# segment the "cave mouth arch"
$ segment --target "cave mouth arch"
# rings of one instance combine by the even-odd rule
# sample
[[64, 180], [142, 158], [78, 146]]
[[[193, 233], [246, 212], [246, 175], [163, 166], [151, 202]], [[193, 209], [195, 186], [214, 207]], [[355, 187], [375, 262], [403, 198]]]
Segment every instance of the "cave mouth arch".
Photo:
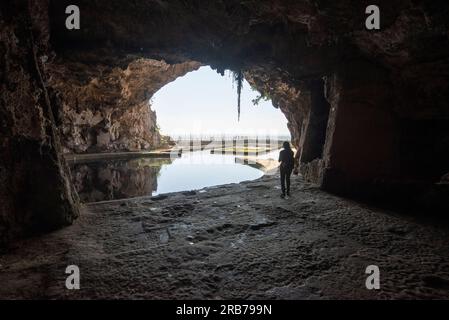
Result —
[[287, 120], [280, 110], [274, 107], [269, 97], [265, 97], [249, 84], [246, 80], [242, 83], [241, 102], [241, 114], [238, 118], [236, 84], [233, 80], [231, 70], [222, 76], [208, 66], [203, 66], [197, 70], [190, 72], [166, 85], [156, 92], [150, 100], [150, 108], [156, 112], [157, 123], [162, 135], [168, 135], [172, 138], [191, 135], [197, 137], [242, 135], [252, 135], [261, 137], [272, 136], [286, 137], [290, 136], [287, 125]]
[[[110, 123], [101, 122], [97, 124], [92, 146], [80, 154], [67, 154], [71, 171], [73, 183], [82, 203], [87, 204], [106, 201], [158, 195], [175, 192], [190, 192], [208, 187], [254, 180], [277, 167], [277, 159], [281, 142], [291, 139], [287, 126], [287, 121], [282, 112], [274, 107], [268, 97], [264, 97], [244, 81], [241, 92], [242, 115], [238, 121], [236, 109], [236, 86], [230, 73], [222, 76], [207, 66], [184, 73], [187, 69], [170, 66], [163, 61], [147, 60], [136, 62], [122, 72], [113, 72], [105, 83], [100, 79], [86, 81], [89, 89], [94, 82], [96, 88], [108, 93], [113, 83], [120, 83], [123, 100], [116, 105], [105, 104], [106, 97], [102, 99], [102, 104], [87, 110], [97, 114], [111, 114], [111, 107], [117, 113], [110, 116]], [[124, 98], [132, 96], [146, 99], [150, 96], [149, 105], [136, 108]], [[134, 147], [142, 152], [127, 153], [135, 140], [141, 143]], [[78, 110], [65, 108], [66, 115], [80, 114]], [[147, 125], [157, 129], [147, 136]], [[147, 152], [151, 149], [155, 158], [148, 158]], [[128, 121], [134, 116], [141, 121]], [[121, 108], [125, 109], [123, 114], [117, 116]], [[102, 150], [92, 154], [89, 150]], [[141, 120], [143, 116], [148, 116], [147, 121]], [[115, 149], [99, 149], [111, 146]], [[81, 132], [81, 127], [74, 131]], [[128, 139], [123, 139], [124, 133]], [[142, 112], [149, 109], [147, 114]]]

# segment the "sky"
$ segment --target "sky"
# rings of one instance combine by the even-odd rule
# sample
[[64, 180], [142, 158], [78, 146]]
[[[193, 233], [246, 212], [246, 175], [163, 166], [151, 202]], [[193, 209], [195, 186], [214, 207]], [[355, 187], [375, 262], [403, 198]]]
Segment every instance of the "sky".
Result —
[[189, 134], [198, 135], [244, 134], [255, 135], [290, 135], [287, 126], [287, 120], [280, 110], [273, 107], [271, 101], [262, 101], [255, 107], [252, 102], [260, 93], [253, 91], [250, 85], [245, 81], [243, 85], [241, 100], [241, 111], [240, 122], [238, 122], [237, 101], [237, 90], [229, 74], [222, 76], [207, 66], [186, 75], [165, 86], [153, 96], [151, 109], [156, 111], [158, 125], [163, 135], [182, 136]]

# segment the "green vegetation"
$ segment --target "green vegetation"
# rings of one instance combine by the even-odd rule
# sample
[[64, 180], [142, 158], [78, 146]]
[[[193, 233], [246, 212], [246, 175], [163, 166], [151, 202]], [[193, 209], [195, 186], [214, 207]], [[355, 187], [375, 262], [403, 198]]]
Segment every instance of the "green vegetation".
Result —
[[252, 86], [251, 85], [251, 90], [256, 92], [259, 94], [256, 98], [252, 100], [253, 105], [255, 106], [259, 105], [260, 101], [270, 101], [271, 99], [270, 93], [264, 92], [261, 93], [256, 87]]
[[269, 94], [266, 94], [262, 93], [260, 94], [259, 95], [259, 96], [252, 100], [253, 105], [255, 106], [259, 105], [260, 101], [267, 101], [271, 100], [271, 98]]

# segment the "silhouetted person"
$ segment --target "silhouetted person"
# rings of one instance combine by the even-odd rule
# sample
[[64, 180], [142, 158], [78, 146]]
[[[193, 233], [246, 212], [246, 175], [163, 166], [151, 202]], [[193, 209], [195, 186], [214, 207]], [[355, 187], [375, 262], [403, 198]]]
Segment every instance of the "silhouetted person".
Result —
[[280, 173], [282, 193], [281, 197], [285, 199], [285, 195], [290, 196], [290, 179], [294, 165], [294, 154], [291, 148], [290, 143], [286, 141], [283, 144], [283, 150], [281, 150], [279, 155], [280, 169]]

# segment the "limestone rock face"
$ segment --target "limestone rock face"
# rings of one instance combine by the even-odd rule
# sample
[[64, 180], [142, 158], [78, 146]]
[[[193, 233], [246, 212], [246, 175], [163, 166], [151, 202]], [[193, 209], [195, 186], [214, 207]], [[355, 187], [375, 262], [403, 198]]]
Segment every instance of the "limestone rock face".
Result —
[[157, 127], [155, 112], [151, 110], [150, 99], [156, 91], [166, 84], [185, 74], [198, 68], [200, 64], [196, 62], [188, 62], [170, 65], [162, 61], [141, 58], [129, 61], [116, 61], [117, 64], [125, 64], [127, 67], [112, 67], [104, 62], [100, 65], [93, 66], [78, 63], [66, 64], [56, 62], [48, 65], [47, 72], [52, 75], [49, 84], [53, 91], [54, 96], [62, 106], [57, 116], [65, 153], [103, 152], [122, 151], [136, 151], [157, 148], [161, 142], [161, 137]]
[[[42, 58], [47, 52], [48, 28], [46, 10], [33, 2], [17, 1], [17, 2], [1, 4], [0, 31], [0, 181], [0, 246], [17, 237], [51, 230], [68, 225], [79, 215], [78, 197], [70, 181], [68, 168], [62, 156], [60, 141], [57, 128], [53, 118], [52, 107], [45, 84], [47, 78], [43, 70]], [[33, 12], [31, 22], [28, 13]]]
[[297, 149], [301, 144], [300, 140], [303, 135], [302, 132], [304, 129], [304, 120], [306, 119], [306, 115], [310, 112], [310, 95], [304, 86], [304, 84], [293, 86], [278, 73], [267, 74], [262, 71], [252, 70], [245, 73], [246, 80], [255, 88], [256, 88], [266, 96], [264, 97], [271, 99], [273, 106], [280, 109], [286, 117], [288, 122], [288, 128], [291, 134], [293, 141], [292, 141]]

